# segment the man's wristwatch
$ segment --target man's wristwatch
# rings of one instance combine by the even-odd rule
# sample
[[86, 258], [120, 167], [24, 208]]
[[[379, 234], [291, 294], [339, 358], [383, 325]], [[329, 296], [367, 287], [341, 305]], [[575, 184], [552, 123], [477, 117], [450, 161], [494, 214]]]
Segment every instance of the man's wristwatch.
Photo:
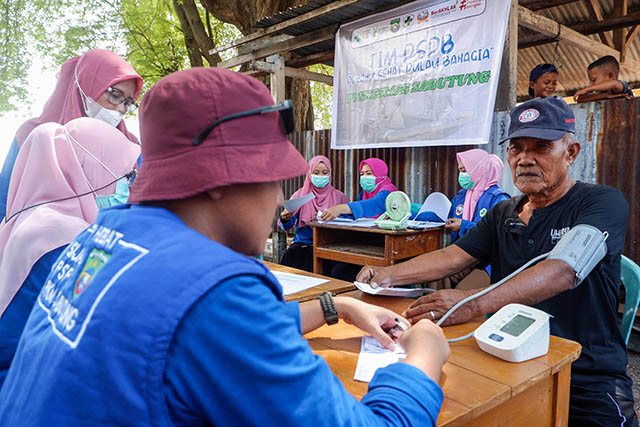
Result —
[[334, 294], [330, 292], [325, 292], [318, 297], [324, 316], [326, 323], [330, 325], [337, 323], [339, 319], [338, 315], [333, 299]]

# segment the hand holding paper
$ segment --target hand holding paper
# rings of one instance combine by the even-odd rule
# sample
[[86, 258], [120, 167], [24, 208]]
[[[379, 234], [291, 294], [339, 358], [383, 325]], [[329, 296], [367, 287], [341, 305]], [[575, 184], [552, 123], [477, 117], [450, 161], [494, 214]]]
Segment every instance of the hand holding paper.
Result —
[[315, 196], [313, 193], [309, 193], [299, 198], [291, 199], [287, 200], [283, 202], [283, 207], [288, 211], [293, 213], [305, 204], [315, 198]]
[[354, 282], [357, 288], [363, 292], [373, 295], [389, 296], [412, 297], [417, 297], [425, 295], [425, 294], [435, 292], [434, 289], [423, 288], [419, 288], [411, 289], [413, 288], [387, 287], [377, 287], [375, 288], [370, 285], [371, 284], [359, 282]]

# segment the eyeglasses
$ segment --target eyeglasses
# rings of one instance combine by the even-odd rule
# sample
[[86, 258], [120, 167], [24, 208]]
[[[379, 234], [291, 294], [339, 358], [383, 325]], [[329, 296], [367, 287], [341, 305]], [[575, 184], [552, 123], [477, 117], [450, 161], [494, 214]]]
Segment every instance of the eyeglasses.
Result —
[[197, 137], [192, 141], [192, 145], [196, 146], [201, 145], [214, 128], [223, 122], [243, 117], [260, 114], [264, 114], [274, 112], [279, 112], [280, 119], [286, 134], [290, 133], [294, 130], [295, 124], [294, 120], [293, 105], [289, 99], [282, 102], [274, 105], [273, 105], [240, 112], [225, 116], [213, 122]]
[[135, 109], [138, 108], [138, 104], [134, 100], [133, 98], [125, 96], [124, 92], [116, 88], [110, 87], [105, 91], [109, 94], [108, 101], [112, 104], [117, 106], [123, 103], [127, 112], [131, 112]]

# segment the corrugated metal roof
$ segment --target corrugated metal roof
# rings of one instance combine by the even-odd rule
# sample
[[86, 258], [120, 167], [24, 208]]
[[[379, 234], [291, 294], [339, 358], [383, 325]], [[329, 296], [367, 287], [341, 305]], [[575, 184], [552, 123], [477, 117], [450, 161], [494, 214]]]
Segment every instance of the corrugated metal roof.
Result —
[[[597, 56], [563, 42], [557, 42], [527, 48], [518, 50], [518, 78], [517, 95], [521, 98], [527, 96], [529, 72], [535, 65], [544, 62], [555, 62], [560, 70], [558, 92], [572, 92], [588, 85], [586, 67], [597, 58]], [[317, 18], [286, 29], [284, 33], [292, 35], [299, 35], [334, 24], [340, 24], [369, 14], [375, 10], [395, 7], [409, 2], [406, 0], [363, 0]], [[567, 26], [593, 21], [589, 5], [581, 0], [537, 11], [541, 14]], [[304, 5], [286, 10], [273, 16], [262, 19], [255, 25], [262, 28], [274, 25], [332, 3], [335, 0], [311, 0]], [[292, 51], [295, 55], [304, 56], [319, 52], [334, 50], [334, 39]], [[640, 87], [640, 73], [627, 70], [623, 66], [619, 78], [630, 83], [632, 87]], [[640, 36], [637, 36], [627, 50], [628, 57], [640, 62]], [[605, 18], [613, 14], [614, 0], [598, 0]], [[628, 11], [640, 11], [640, 0], [628, 0]], [[523, 37], [534, 33], [521, 27], [518, 36]], [[601, 41], [597, 34], [587, 36], [596, 41]]]

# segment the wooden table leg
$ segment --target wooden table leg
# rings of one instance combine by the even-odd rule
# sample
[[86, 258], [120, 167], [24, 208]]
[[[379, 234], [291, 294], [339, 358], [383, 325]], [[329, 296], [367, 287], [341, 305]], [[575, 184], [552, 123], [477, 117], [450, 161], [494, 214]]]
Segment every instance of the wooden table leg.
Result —
[[319, 237], [320, 232], [317, 227], [313, 227], [313, 272], [317, 274], [323, 274], [323, 264], [322, 259], [317, 258], [317, 253], [316, 249], [319, 241], [320, 235]]
[[553, 421], [552, 425], [557, 426], [567, 426], [568, 423], [569, 407], [570, 381], [571, 365], [569, 362], [554, 375], [553, 408]]

